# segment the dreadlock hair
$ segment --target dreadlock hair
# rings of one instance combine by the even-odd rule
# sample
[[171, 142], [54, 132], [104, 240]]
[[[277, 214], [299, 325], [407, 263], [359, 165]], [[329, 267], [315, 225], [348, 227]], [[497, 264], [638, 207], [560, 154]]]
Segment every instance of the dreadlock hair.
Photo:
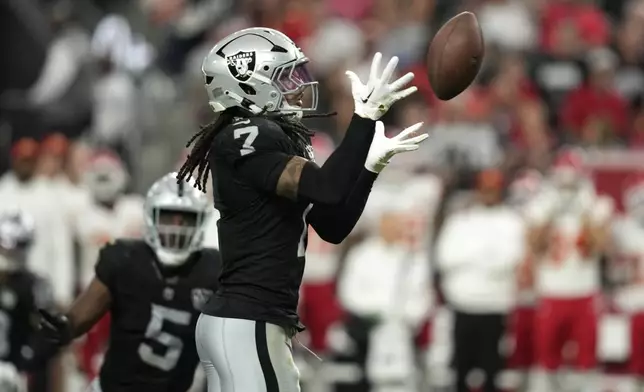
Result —
[[[295, 115], [297, 113], [266, 113], [266, 108], [260, 113], [255, 115], [239, 107], [235, 107], [227, 109], [220, 113], [216, 120], [204, 126], [188, 140], [186, 147], [193, 147], [178, 172], [177, 181], [179, 183], [192, 177], [195, 170], [197, 170], [195, 178], [195, 187], [205, 193], [210, 169], [210, 157], [213, 140], [219, 131], [232, 123], [235, 118], [239, 117], [262, 116], [269, 118], [281, 127], [286, 133], [299, 147], [303, 152], [314, 132], [307, 128]], [[334, 116], [338, 113], [332, 113], [314, 114], [304, 115], [303, 118], [313, 118]]]

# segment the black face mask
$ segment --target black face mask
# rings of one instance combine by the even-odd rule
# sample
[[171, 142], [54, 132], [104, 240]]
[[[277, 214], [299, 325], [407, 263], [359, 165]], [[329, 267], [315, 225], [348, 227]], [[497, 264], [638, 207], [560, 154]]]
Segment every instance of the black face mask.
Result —
[[162, 209], [157, 209], [153, 212], [155, 216], [154, 220], [159, 242], [162, 247], [169, 250], [183, 251], [189, 248], [200, 224], [201, 217], [196, 212]]

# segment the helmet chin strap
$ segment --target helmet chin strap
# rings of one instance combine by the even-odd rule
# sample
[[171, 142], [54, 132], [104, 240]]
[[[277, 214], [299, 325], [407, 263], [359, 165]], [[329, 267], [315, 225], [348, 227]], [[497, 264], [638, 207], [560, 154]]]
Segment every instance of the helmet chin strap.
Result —
[[303, 117], [303, 112], [301, 108], [297, 106], [290, 105], [290, 104], [284, 100], [281, 108], [280, 113], [287, 114], [292, 114], [296, 119], [301, 120]]
[[[254, 114], [260, 114], [266, 111], [265, 110], [244, 98], [235, 93], [231, 91], [226, 91], [227, 95], [239, 103], [241, 107], [246, 107]], [[301, 107], [296, 106], [288, 104], [285, 99], [283, 99], [279, 113], [282, 114], [288, 114], [299, 120], [303, 119], [303, 112]]]
[[227, 90], [226, 94], [239, 103], [239, 105], [243, 107], [247, 107], [253, 114], [259, 114], [263, 112], [264, 110], [250, 101], [231, 91]]

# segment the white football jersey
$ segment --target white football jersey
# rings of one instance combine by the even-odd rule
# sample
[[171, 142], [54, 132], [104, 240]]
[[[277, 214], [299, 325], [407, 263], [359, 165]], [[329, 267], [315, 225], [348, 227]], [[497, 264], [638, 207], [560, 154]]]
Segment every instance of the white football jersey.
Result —
[[83, 288], [90, 282], [94, 275], [94, 268], [100, 249], [109, 242], [121, 238], [141, 238], [144, 230], [144, 220], [143, 197], [126, 195], [119, 198], [111, 210], [96, 204], [92, 204], [85, 207], [86, 211], [77, 215], [76, 230], [80, 243], [81, 261], [80, 282]]
[[600, 273], [597, 255], [585, 256], [579, 247], [579, 243], [585, 220], [597, 224], [608, 221], [612, 213], [612, 203], [607, 199], [596, 195], [591, 183], [587, 183], [576, 192], [572, 193], [563, 192], [553, 187], [546, 188], [528, 207], [526, 211], [526, 217], [530, 225], [540, 226], [547, 225], [549, 229], [548, 249], [545, 256], [537, 261], [535, 289], [540, 296], [561, 297], [575, 297], [593, 295], [600, 287]]

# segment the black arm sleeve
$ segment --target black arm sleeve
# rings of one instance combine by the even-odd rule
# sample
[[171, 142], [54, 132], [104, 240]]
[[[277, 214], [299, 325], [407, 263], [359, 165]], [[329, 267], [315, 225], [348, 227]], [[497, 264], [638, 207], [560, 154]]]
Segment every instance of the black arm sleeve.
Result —
[[[232, 125], [221, 131], [213, 143], [214, 150], [212, 167], [222, 162], [232, 166], [239, 177], [254, 187], [266, 192], [274, 193], [279, 179], [288, 162], [294, 156], [289, 153], [290, 141], [282, 129], [274, 122], [254, 120], [250, 122], [242, 122]], [[375, 122], [354, 115], [343, 141], [320, 168], [313, 162], [307, 162], [301, 172], [298, 187], [298, 196], [313, 203], [336, 205], [342, 202], [347, 197], [364, 166], [375, 130]]]
[[336, 206], [315, 204], [307, 216], [307, 220], [323, 240], [335, 244], [339, 244], [350, 234], [361, 215], [363, 211], [371, 191], [373, 185], [378, 175], [363, 168], [358, 179], [346, 200], [341, 204]]
[[362, 118], [354, 114], [350, 124], [343, 140], [321, 167], [311, 163], [307, 164], [303, 170], [300, 178], [298, 194], [315, 203], [337, 205], [341, 203], [347, 198], [360, 174], [364, 169], [364, 164], [374, 135], [375, 127], [375, 121]]

